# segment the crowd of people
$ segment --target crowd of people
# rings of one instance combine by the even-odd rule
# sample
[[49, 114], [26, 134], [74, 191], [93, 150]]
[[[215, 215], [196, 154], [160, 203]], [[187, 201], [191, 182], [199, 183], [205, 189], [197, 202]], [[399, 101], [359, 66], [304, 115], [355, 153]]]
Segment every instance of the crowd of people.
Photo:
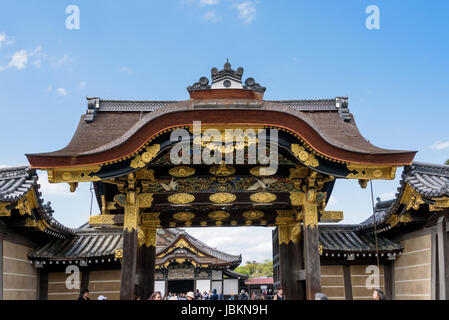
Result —
[[250, 296], [245, 290], [241, 290], [240, 294], [231, 294], [225, 296], [222, 292], [215, 289], [209, 291], [205, 291], [201, 293], [199, 289], [185, 293], [172, 293], [170, 292], [163, 296], [159, 291], [155, 292], [150, 296], [149, 300], [267, 300], [267, 290], [257, 294], [254, 293]]
[[[245, 290], [241, 290], [240, 294], [223, 295], [223, 293], [215, 289], [201, 293], [199, 289], [185, 293], [169, 293], [163, 296], [159, 291], [152, 293], [148, 300], [272, 300], [286, 300], [284, 293], [282, 288], [279, 288], [275, 295], [270, 295], [271, 292], [265, 290], [259, 293], [252, 293], [251, 297]], [[373, 300], [385, 300], [386, 298], [384, 292], [379, 289], [375, 289], [373, 293]], [[78, 300], [82, 301], [89, 300], [89, 289], [83, 289]], [[328, 297], [323, 293], [315, 293], [315, 300], [328, 300]], [[107, 297], [100, 295], [96, 300], [107, 300]], [[141, 300], [142, 297], [136, 296], [135, 300]]]

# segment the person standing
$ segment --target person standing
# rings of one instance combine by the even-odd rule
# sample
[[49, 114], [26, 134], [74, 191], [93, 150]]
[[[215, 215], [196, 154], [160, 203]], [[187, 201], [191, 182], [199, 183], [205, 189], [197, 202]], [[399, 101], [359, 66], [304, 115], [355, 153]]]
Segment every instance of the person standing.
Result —
[[284, 294], [283, 289], [284, 288], [280, 287], [277, 292], [275, 296], [274, 295], [273, 300], [286, 300], [286, 298]]
[[241, 292], [238, 298], [238, 300], [248, 300], [248, 296], [245, 291], [246, 290], [241, 290]]
[[78, 299], [80, 301], [85, 301], [90, 300], [89, 295], [89, 291], [87, 288], [82, 290], [80, 295]]
[[186, 296], [187, 300], [195, 300], [195, 295], [194, 293], [190, 291], [191, 292], [187, 292]]
[[375, 289], [373, 293], [373, 299], [376, 300], [385, 300], [385, 295], [383, 291], [379, 289]]

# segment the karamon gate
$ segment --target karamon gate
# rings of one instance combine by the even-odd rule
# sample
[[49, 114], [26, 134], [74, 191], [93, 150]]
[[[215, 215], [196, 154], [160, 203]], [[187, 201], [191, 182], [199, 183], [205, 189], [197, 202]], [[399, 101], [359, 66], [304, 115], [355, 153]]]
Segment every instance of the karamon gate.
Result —
[[155, 252], [157, 228], [190, 227], [277, 226], [279, 237], [280, 281], [288, 299], [313, 299], [315, 293], [321, 291], [320, 268], [319, 222], [341, 221], [344, 213], [325, 209], [336, 179], [358, 179], [363, 189], [371, 179], [394, 179], [397, 166], [410, 165], [416, 152], [387, 150], [375, 147], [362, 137], [348, 109], [348, 101], [346, 97], [318, 100], [287, 100], [273, 101], [263, 100], [265, 89], [251, 77], [242, 82], [243, 68], [233, 69], [228, 61], [222, 70], [211, 68], [211, 84], [206, 76], [187, 88], [191, 98], [184, 101], [125, 101], [88, 98], [88, 108], [68, 146], [56, 152], [26, 155], [33, 169], [47, 170], [50, 183], [68, 183], [72, 192], [80, 182], [93, 182], [102, 215], [90, 217], [90, 225], [123, 227], [123, 250], [115, 253], [122, 260], [120, 299], [133, 299], [135, 293], [147, 298], [154, 289]]

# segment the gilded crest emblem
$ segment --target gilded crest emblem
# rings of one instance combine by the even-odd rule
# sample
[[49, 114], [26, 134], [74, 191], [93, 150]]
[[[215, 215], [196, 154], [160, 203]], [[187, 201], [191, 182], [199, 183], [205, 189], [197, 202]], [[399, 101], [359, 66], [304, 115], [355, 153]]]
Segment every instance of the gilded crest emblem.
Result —
[[265, 192], [259, 192], [261, 193], [256, 193], [251, 195], [250, 197], [251, 201], [257, 202], [260, 203], [267, 203], [272, 202], [276, 200], [276, 195], [271, 193]]
[[234, 194], [228, 193], [218, 193], [210, 195], [209, 200], [215, 203], [221, 203], [221, 204], [225, 203], [229, 203], [236, 200], [236, 196]]

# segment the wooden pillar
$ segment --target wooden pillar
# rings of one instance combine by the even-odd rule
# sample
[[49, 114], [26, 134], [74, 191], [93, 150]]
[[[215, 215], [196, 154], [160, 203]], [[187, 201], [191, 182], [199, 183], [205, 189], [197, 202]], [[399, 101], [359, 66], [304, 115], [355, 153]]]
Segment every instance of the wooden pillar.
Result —
[[278, 210], [276, 221], [278, 225], [279, 257], [279, 275], [280, 285], [283, 289], [287, 300], [297, 300], [304, 299], [305, 297], [304, 279], [300, 279], [300, 275], [303, 269], [303, 259], [301, 237], [301, 225], [299, 221], [295, 221], [293, 210]]
[[318, 207], [316, 203], [316, 194], [314, 190], [309, 190], [306, 195], [303, 206], [304, 218], [304, 260], [306, 284], [306, 295], [308, 300], [314, 300], [315, 293], [321, 292], [320, 264], [319, 243], [318, 216]]
[[80, 288], [81, 290], [90, 288], [89, 287], [90, 277], [90, 270], [86, 268], [83, 268], [82, 272], [81, 270], [81, 283]]
[[448, 271], [449, 263], [449, 241], [447, 232], [446, 227], [446, 220], [444, 215], [438, 219], [437, 226], [438, 252], [438, 266], [439, 278], [438, 276], [439, 284], [439, 300], [449, 300], [449, 269]]
[[138, 246], [137, 269], [136, 273], [137, 281], [138, 293], [143, 299], [147, 299], [154, 291], [154, 277], [156, 254], [156, 242], [157, 228], [152, 228], [140, 227], [138, 235]]
[[387, 262], [384, 266], [384, 284], [386, 299], [389, 300], [393, 300], [393, 285], [394, 281], [393, 276], [393, 262]]
[[352, 283], [350, 271], [350, 265], [343, 265], [344, 284], [345, 290], [345, 300], [353, 300], [352, 285]]
[[123, 247], [123, 249], [121, 272], [121, 279], [120, 300], [133, 300], [135, 293], [136, 267], [137, 265], [137, 249], [138, 245], [137, 240], [137, 229], [140, 209], [139, 207], [137, 195], [135, 191], [128, 191], [126, 195], [126, 203], [124, 213]]
[[38, 272], [37, 287], [37, 300], [48, 300], [48, 270], [44, 268], [39, 268], [37, 272]]

